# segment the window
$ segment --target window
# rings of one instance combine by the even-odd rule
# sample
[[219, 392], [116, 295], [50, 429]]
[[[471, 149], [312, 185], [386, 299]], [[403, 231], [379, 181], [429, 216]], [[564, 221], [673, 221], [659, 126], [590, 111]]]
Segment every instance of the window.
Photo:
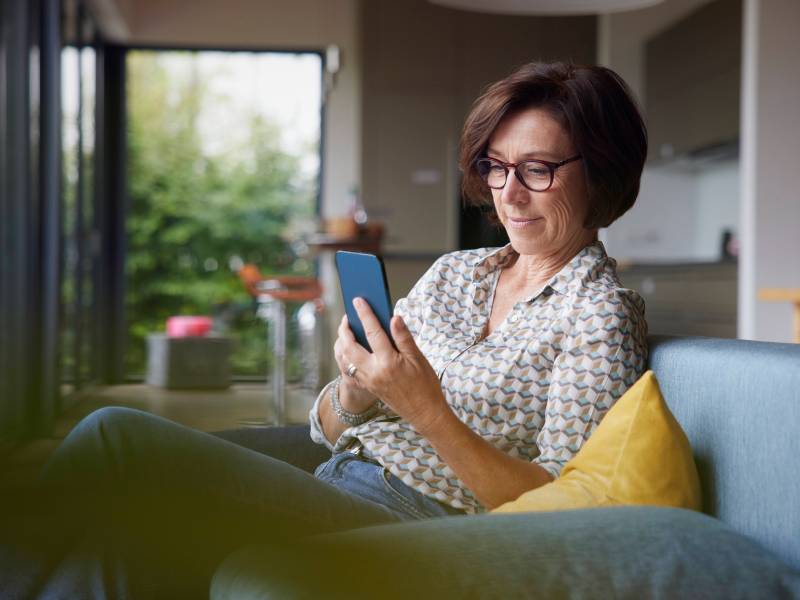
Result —
[[135, 377], [144, 373], [146, 337], [164, 329], [165, 320], [172, 315], [212, 315], [216, 329], [236, 339], [232, 368], [236, 376], [263, 376], [269, 367], [269, 351], [263, 323], [258, 321], [253, 302], [236, 276], [243, 263], [253, 263], [265, 274], [313, 274], [314, 265], [297, 242], [301, 231], [312, 228], [317, 212], [320, 177], [321, 94], [322, 60], [318, 53], [233, 52], [225, 51], [130, 50], [127, 57], [129, 213], [127, 217], [126, 316], [128, 327], [126, 373]]

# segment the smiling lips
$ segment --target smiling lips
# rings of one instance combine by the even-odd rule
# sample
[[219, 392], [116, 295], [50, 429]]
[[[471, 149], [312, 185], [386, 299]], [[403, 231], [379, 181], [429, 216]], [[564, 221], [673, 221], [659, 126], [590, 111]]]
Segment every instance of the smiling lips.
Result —
[[522, 229], [532, 225], [540, 221], [542, 221], [542, 217], [534, 218], [529, 218], [509, 217], [507, 224], [510, 227], [517, 229]]

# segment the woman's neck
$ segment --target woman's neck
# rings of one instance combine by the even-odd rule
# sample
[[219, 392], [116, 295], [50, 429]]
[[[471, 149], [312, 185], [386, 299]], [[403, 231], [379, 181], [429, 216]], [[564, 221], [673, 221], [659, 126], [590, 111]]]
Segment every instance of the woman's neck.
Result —
[[508, 267], [508, 277], [515, 283], [515, 287], [538, 289], [549, 281], [585, 247], [597, 240], [597, 232], [594, 231], [557, 250], [552, 252], [525, 255], [519, 254], [513, 264]]

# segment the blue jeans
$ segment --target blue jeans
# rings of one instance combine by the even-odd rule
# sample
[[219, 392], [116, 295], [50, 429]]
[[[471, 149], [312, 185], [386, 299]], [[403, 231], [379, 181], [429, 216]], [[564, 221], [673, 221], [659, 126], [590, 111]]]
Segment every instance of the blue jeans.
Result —
[[145, 412], [123, 408], [103, 408], [89, 415], [70, 432], [41, 473], [42, 494], [47, 494], [55, 511], [48, 511], [48, 538], [53, 544], [38, 565], [5, 563], [0, 581], [0, 591], [28, 598], [35, 589], [39, 597], [207, 597], [211, 574], [226, 555], [245, 544], [290, 545], [303, 536], [448, 514], [454, 511], [411, 490], [376, 464], [351, 454], [337, 455], [317, 468], [317, 478], [284, 462]]
[[334, 486], [339, 489], [389, 508], [403, 520], [415, 520], [443, 516], [464, 514], [464, 512], [427, 497], [412, 489], [378, 463], [351, 453], [345, 452], [334, 456], [316, 469], [315, 474], [317, 478]]

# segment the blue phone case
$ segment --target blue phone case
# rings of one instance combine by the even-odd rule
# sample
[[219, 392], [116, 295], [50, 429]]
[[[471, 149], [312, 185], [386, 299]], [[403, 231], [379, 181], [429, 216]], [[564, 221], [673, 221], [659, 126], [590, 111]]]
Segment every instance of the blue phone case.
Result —
[[390, 322], [393, 312], [384, 265], [380, 258], [371, 254], [343, 251], [337, 251], [335, 257], [345, 309], [350, 327], [357, 341], [367, 350], [372, 351], [366, 338], [363, 326], [352, 303], [354, 298], [360, 297], [367, 301], [378, 319], [387, 335], [394, 345], [390, 331]]

